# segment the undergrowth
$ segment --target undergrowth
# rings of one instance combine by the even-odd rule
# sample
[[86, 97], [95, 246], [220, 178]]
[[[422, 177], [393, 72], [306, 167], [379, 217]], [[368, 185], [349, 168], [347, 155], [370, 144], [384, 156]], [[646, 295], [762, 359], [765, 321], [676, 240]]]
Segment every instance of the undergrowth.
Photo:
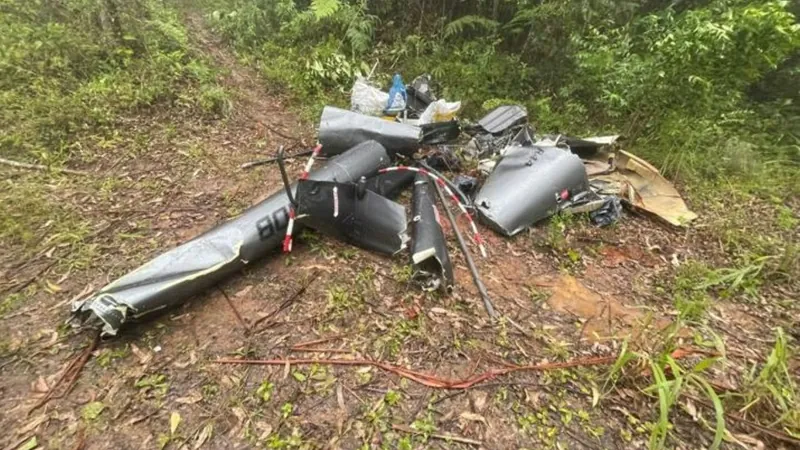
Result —
[[215, 82], [214, 70], [190, 51], [187, 33], [173, 9], [155, 0], [129, 2], [89, 0], [71, 0], [47, 3], [3, 0], [0, 4], [0, 68], [0, 153], [22, 159], [33, 159], [46, 164], [59, 164], [85, 147], [78, 136], [82, 134], [104, 135], [111, 132], [121, 115], [157, 104], [183, 106], [213, 114], [223, 113], [227, 104], [227, 95]]
[[[655, 339], [637, 340], [637, 342], [659, 342], [649, 347], [639, 344], [635, 350], [625, 341], [617, 359], [609, 371], [605, 387], [607, 393], [622, 385], [633, 385], [653, 399], [655, 406], [654, 419], [644, 423], [650, 432], [649, 449], [672, 448], [671, 440], [677, 406], [714, 435], [706, 448], [717, 449], [724, 442], [738, 442], [736, 437], [729, 429], [732, 414], [756, 421], [765, 426], [776, 427], [791, 436], [800, 436], [800, 416], [797, 411], [800, 400], [795, 380], [790, 373], [789, 364], [793, 356], [788, 339], [781, 328], [776, 329], [774, 347], [765, 362], [755, 364], [741, 377], [739, 389], [725, 390], [714, 380], [718, 369], [730, 365], [722, 339], [707, 327], [701, 327], [692, 339], [696, 345], [706, 348], [706, 353], [699, 357], [683, 358], [681, 352], [685, 322], [679, 319], [664, 330]], [[704, 415], [703, 408], [709, 413]]]

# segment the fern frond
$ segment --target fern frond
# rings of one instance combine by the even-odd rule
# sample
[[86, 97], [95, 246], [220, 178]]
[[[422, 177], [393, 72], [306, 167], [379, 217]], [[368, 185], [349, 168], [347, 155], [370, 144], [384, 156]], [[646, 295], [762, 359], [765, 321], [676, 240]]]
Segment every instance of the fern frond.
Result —
[[359, 53], [366, 51], [371, 47], [374, 33], [374, 24], [372, 21], [364, 19], [364, 20], [353, 21], [347, 29], [345, 33], [346, 38], [354, 52]]
[[332, 15], [340, 8], [341, 4], [340, 0], [312, 0], [311, 5], [311, 9], [318, 20], [328, 17]]
[[460, 34], [465, 30], [477, 30], [492, 31], [496, 30], [498, 26], [498, 22], [481, 16], [471, 15], [467, 15], [452, 21], [445, 26], [444, 31], [444, 37], [447, 38]]

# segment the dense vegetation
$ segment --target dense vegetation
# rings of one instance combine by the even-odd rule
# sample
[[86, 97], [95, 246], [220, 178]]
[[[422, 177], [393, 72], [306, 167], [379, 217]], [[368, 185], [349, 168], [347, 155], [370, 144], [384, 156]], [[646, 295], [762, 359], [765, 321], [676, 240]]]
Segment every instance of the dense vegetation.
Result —
[[224, 106], [224, 93], [215, 85], [212, 71], [189, 52], [186, 32], [174, 11], [155, 0], [109, 1], [88, 0], [38, 1], [0, 0], [0, 149], [3, 155], [33, 156], [42, 163], [58, 162], [80, 149], [80, 144], [74, 137], [82, 131], [96, 132], [110, 127], [126, 111], [155, 104], [183, 103], [215, 112]]
[[557, 1], [501, 0], [380, 2], [317, 0], [307, 3], [284, 0], [217, 0], [209, 7], [217, 28], [235, 44], [244, 58], [255, 60], [270, 79], [290, 86], [300, 99], [319, 108], [324, 102], [341, 102], [356, 72], [366, 72], [376, 63], [381, 81], [397, 71], [410, 78], [427, 71], [434, 76], [443, 97], [465, 100], [468, 114], [508, 101], [527, 105], [539, 130], [550, 132], [586, 133], [613, 132], [624, 134], [672, 175], [740, 175], [760, 170], [759, 164], [769, 164], [772, 175], [800, 161], [798, 146], [798, 90], [796, 81], [799, 68], [800, 30], [785, 1], [710, 0], [697, 2], [580, 0]]

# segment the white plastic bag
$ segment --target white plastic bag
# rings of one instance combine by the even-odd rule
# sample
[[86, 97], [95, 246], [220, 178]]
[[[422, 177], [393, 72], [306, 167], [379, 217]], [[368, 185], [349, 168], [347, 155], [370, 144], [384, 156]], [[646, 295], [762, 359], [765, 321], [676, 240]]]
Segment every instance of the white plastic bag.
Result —
[[375, 116], [381, 116], [389, 98], [389, 94], [373, 86], [364, 78], [359, 76], [356, 80], [353, 86], [351, 96], [351, 110], [363, 114]]
[[446, 122], [454, 119], [461, 107], [461, 102], [446, 102], [443, 98], [430, 104], [420, 116], [419, 124], [426, 124], [438, 122]]

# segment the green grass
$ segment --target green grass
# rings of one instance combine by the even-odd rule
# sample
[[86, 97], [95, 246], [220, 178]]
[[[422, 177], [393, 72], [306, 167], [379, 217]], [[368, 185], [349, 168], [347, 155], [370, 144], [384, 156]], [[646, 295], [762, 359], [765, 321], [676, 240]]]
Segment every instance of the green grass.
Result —
[[764, 364], [753, 366], [747, 375], [745, 386], [741, 395], [736, 395], [734, 399], [741, 406], [738, 411], [746, 413], [760, 413], [775, 418], [773, 425], [778, 425], [793, 436], [800, 436], [800, 392], [797, 385], [796, 377], [791, 374], [789, 367], [789, 361], [796, 355], [790, 344], [790, 340], [780, 327], [776, 332], [775, 344]]

